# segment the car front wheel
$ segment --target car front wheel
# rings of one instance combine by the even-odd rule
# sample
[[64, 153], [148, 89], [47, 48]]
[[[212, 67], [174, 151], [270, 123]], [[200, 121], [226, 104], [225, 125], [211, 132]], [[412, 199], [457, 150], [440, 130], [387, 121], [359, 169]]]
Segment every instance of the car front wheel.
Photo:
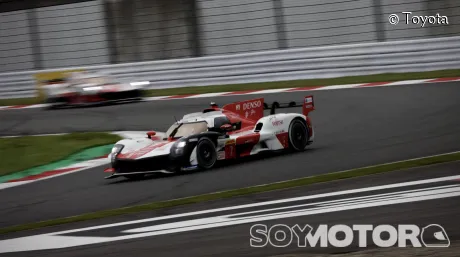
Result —
[[217, 154], [215, 146], [213, 142], [208, 138], [201, 138], [196, 147], [197, 163], [199, 168], [206, 169], [210, 169], [213, 167], [217, 160]]

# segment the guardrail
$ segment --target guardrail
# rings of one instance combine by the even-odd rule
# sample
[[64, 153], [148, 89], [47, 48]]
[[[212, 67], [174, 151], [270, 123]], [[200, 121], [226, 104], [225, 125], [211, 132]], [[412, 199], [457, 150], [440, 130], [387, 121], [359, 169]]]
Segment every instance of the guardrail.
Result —
[[118, 77], [135, 81], [150, 81], [150, 89], [171, 88], [260, 82], [275, 81], [366, 75], [384, 73], [394, 73], [413, 72], [460, 68], [460, 37], [441, 38], [373, 43], [307, 48], [217, 56], [122, 64], [81, 67], [70, 67], [63, 69], [44, 70], [9, 73], [0, 73], [0, 98], [32, 97], [36, 95], [34, 74], [42, 72], [61, 71], [67, 69], [84, 69], [90, 71], [98, 71]]

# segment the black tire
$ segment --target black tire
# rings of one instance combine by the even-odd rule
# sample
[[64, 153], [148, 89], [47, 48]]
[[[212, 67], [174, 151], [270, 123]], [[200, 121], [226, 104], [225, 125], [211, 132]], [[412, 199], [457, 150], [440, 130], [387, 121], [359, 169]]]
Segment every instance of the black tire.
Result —
[[59, 108], [57, 106], [53, 104], [50, 104], [43, 109], [48, 110], [55, 110]]
[[59, 101], [58, 100], [60, 99], [54, 98], [47, 98], [44, 103], [44, 104], [48, 105], [44, 108], [47, 110], [53, 110], [58, 109], [59, 105]]
[[124, 175], [125, 178], [132, 180], [137, 180], [141, 179], [145, 177], [145, 174], [135, 174], [131, 175]]
[[294, 119], [291, 123], [289, 127], [289, 147], [291, 150], [299, 152], [304, 150], [308, 143], [308, 136], [307, 127], [305, 123], [298, 119]]
[[197, 159], [198, 167], [202, 169], [210, 169], [213, 167], [217, 160], [217, 154], [215, 146], [213, 142], [208, 138], [201, 138], [197, 144], [196, 149], [196, 155]]

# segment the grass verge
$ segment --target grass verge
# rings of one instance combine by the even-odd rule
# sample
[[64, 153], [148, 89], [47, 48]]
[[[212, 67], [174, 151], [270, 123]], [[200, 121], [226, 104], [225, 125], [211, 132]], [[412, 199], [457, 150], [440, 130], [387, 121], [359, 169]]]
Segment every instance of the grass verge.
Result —
[[344, 179], [398, 170], [405, 170], [412, 168], [441, 163], [460, 160], [460, 152], [454, 153], [446, 154], [409, 160], [386, 164], [372, 166], [350, 170], [291, 180], [268, 184], [201, 195], [165, 201], [151, 203], [116, 209], [106, 210], [69, 217], [26, 224], [18, 225], [0, 229], [0, 234], [35, 229], [63, 224], [116, 216], [154, 210], [164, 208], [228, 198], [270, 191], [290, 188], [335, 180]]
[[62, 135], [38, 136], [30, 136], [7, 138], [0, 138], [0, 155], [2, 160], [0, 163], [0, 176], [5, 175], [46, 164], [61, 160], [66, 157], [83, 150], [92, 147], [105, 145], [114, 143], [122, 138], [120, 136], [107, 133], [97, 132], [91, 132], [89, 133], [74, 133]]
[[[163, 89], [147, 90], [145, 96], [158, 96], [179, 95], [224, 92], [250, 90], [277, 89], [281, 88], [304, 87], [339, 85], [361, 83], [386, 82], [409, 80], [438, 78], [455, 77], [460, 77], [460, 69], [454, 69], [452, 70], [444, 70], [425, 72], [401, 73], [394, 73], [359, 76], [354, 76], [324, 79], [297, 80], [289, 81], [255, 83], [241, 84], [217, 85], [210, 86]], [[34, 98], [0, 99], [0, 106], [17, 105], [26, 105], [43, 103], [43, 98], [39, 97]]]

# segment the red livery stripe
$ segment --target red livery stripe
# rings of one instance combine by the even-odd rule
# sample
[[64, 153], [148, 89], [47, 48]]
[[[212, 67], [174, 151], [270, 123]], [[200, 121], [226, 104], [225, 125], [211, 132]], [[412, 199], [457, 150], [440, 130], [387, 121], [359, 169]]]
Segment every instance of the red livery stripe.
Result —
[[286, 150], [289, 146], [289, 137], [288, 132], [284, 132], [282, 133], [276, 134], [276, 136], [279, 141]]
[[155, 149], [163, 146], [167, 144], [172, 143], [168, 141], [169, 142], [157, 143], [153, 143], [140, 149], [130, 153], [120, 154], [117, 155], [118, 158], [131, 159], [135, 159], [140, 157], [146, 154]]

